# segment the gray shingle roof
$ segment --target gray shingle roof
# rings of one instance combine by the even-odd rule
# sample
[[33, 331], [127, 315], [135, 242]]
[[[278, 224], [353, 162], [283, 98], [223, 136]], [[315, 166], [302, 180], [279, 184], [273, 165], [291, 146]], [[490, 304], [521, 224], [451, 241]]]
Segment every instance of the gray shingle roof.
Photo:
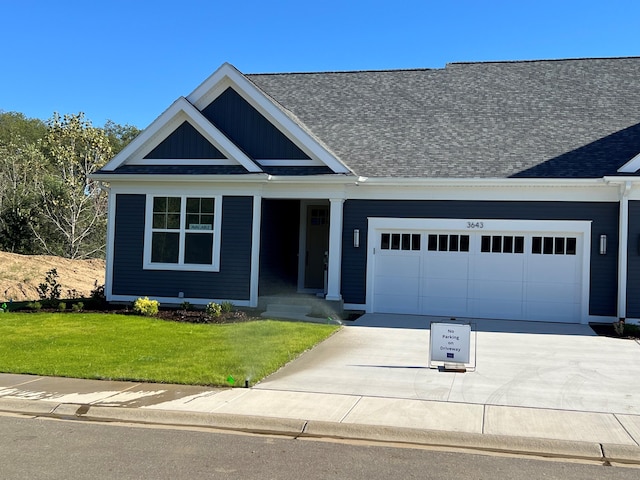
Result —
[[246, 75], [250, 80], [297, 118], [358, 175], [376, 177], [453, 177], [462, 178], [557, 177], [592, 178], [615, 174], [617, 169], [640, 152], [640, 57], [626, 58], [449, 64], [445, 69]]

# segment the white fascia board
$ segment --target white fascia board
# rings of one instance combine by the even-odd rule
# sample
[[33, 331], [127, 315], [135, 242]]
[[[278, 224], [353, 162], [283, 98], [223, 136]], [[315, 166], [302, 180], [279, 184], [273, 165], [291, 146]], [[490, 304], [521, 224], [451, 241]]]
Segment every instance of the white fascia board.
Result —
[[640, 168], [640, 153], [639, 153], [626, 163], [617, 170], [618, 173], [636, 173]]
[[541, 178], [442, 178], [417, 177], [358, 177], [358, 184], [363, 185], [406, 186], [474, 186], [482, 187], [509, 186], [590, 186], [603, 184], [605, 179], [601, 178], [585, 179]]
[[294, 143], [313, 158], [318, 160], [329, 167], [336, 173], [351, 173], [348, 167], [339, 160], [303, 128], [286, 114], [256, 86], [234, 67], [230, 63], [225, 63], [192, 92], [187, 98], [198, 110], [204, 109], [229, 86], [230, 86], [288, 137]]
[[[112, 171], [125, 164], [156, 164], [153, 160], [145, 161], [144, 156], [150, 152], [165, 138], [160, 134], [165, 132], [167, 136], [183, 122], [187, 121], [202, 135], [229, 159], [238, 163], [250, 172], [262, 172], [259, 166], [248, 157], [232, 142], [203, 116], [200, 112], [183, 97], [180, 97], [147, 128], [104, 167], [104, 171]], [[201, 162], [192, 162], [196, 164], [204, 164]]]

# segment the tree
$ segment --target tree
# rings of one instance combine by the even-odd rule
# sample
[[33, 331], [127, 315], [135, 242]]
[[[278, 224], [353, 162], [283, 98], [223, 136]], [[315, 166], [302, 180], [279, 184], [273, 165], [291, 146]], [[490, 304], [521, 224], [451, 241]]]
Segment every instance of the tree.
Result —
[[112, 156], [112, 149], [105, 131], [91, 125], [90, 121], [86, 120], [83, 113], [61, 116], [56, 113], [47, 123], [47, 133], [44, 139], [43, 149], [48, 162], [48, 169], [37, 181], [37, 189], [45, 216], [33, 230], [39, 242], [47, 253], [72, 258], [84, 258], [97, 255], [104, 251], [107, 201], [105, 193], [88, 176], [104, 165]]
[[18, 138], [13, 139], [21, 143], [0, 144], [0, 249], [14, 253], [29, 254], [36, 250], [36, 240], [32, 228], [33, 222], [38, 220], [33, 214], [37, 209], [38, 199], [34, 190], [35, 181], [45, 162], [43, 155], [36, 144], [23, 142]]
[[127, 124], [123, 126], [115, 123], [111, 120], [107, 120], [104, 126], [104, 130], [109, 140], [112, 150], [113, 155], [117, 155], [123, 148], [141, 132], [141, 130], [134, 126]]

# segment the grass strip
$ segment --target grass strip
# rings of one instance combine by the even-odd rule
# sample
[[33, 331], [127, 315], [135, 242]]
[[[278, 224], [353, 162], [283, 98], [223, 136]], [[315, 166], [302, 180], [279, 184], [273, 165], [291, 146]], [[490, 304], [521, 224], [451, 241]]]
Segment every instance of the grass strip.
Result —
[[337, 330], [337, 326], [264, 320], [220, 325], [178, 323], [129, 315], [86, 313], [2, 313], [0, 317], [0, 372], [94, 379], [123, 380], [202, 385], [229, 385], [229, 376], [242, 385], [247, 378], [253, 384], [281, 367]]

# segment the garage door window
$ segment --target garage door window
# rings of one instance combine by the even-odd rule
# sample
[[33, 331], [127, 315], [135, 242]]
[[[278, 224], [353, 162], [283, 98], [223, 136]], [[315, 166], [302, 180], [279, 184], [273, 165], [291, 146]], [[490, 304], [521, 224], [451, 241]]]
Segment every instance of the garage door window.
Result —
[[430, 234], [428, 237], [428, 244], [427, 246], [429, 251], [469, 252], [469, 235], [445, 234]]
[[421, 238], [421, 234], [397, 233], [381, 233], [381, 249], [386, 250], [402, 250], [406, 251], [411, 250], [416, 251], [420, 251]]
[[532, 238], [532, 254], [557, 255], [576, 255], [576, 251], [577, 239], [574, 237], [545, 237], [537, 236]]
[[481, 236], [481, 252], [486, 253], [507, 253], [524, 254], [524, 236], [504, 236], [496, 235], [492, 236], [486, 235]]

